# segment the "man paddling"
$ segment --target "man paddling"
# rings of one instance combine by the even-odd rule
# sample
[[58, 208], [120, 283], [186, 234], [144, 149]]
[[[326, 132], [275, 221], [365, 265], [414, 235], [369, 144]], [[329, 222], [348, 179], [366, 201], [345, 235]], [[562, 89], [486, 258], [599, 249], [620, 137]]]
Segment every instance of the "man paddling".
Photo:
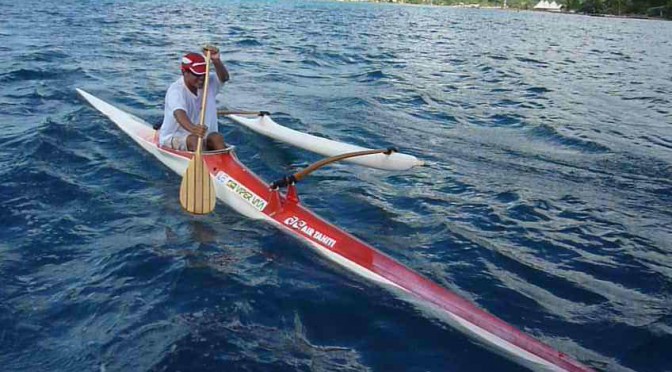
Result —
[[223, 136], [218, 131], [217, 119], [216, 96], [222, 85], [229, 80], [229, 73], [220, 58], [218, 47], [206, 46], [203, 51], [211, 50], [211, 59], [215, 68], [216, 76], [210, 76], [208, 90], [206, 94], [207, 105], [206, 103], [205, 121], [203, 126], [198, 125], [201, 108], [206, 69], [206, 62], [203, 55], [196, 53], [188, 53], [183, 57], [181, 66], [182, 76], [168, 88], [165, 98], [164, 118], [160, 131], [159, 142], [163, 146], [179, 150], [196, 151], [199, 136], [205, 138], [205, 150], [218, 150], [226, 147]]

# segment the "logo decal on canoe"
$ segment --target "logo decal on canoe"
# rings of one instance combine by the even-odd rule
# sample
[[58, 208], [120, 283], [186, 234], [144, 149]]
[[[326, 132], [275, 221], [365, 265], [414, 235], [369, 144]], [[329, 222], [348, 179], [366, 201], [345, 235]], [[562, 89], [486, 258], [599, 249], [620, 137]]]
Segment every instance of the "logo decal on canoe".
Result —
[[336, 243], [336, 240], [309, 226], [306, 221], [302, 220], [295, 216], [293, 216], [284, 220], [284, 224], [294, 229], [299, 231], [310, 238], [318, 242], [331, 248], [333, 248]]
[[228, 189], [236, 194], [259, 211], [263, 211], [266, 206], [268, 202], [257, 195], [242, 184], [224, 172], [220, 171], [216, 174], [215, 178], [217, 182], [223, 185]]

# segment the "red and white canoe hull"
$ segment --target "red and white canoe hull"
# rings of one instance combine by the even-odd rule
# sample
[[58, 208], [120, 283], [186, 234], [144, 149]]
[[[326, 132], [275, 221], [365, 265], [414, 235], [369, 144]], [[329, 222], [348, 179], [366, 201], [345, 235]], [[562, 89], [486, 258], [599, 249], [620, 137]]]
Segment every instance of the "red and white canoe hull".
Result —
[[[591, 369], [568, 356], [527, 335], [454, 293], [429, 280], [353, 236], [339, 229], [308, 210], [299, 201], [294, 187], [290, 186], [286, 194], [273, 190], [240, 162], [230, 149], [219, 153], [204, 153], [203, 157], [212, 176], [218, 198], [238, 212], [250, 218], [266, 220], [305, 242], [328, 259], [361, 276], [384, 286], [408, 301], [418, 305], [458, 329], [518, 363], [536, 370], [565, 371], [590, 371]], [[79, 94], [100, 111], [107, 116], [142, 147], [181, 176], [186, 169], [191, 153], [157, 147], [154, 131], [142, 120], [124, 112], [79, 89]]]

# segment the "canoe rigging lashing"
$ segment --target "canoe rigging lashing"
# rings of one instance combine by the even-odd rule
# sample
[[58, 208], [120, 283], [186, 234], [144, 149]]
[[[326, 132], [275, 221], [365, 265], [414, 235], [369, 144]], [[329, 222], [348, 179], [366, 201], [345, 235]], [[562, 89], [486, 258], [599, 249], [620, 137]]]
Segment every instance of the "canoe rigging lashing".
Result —
[[[236, 155], [233, 146], [218, 151], [202, 153], [202, 158], [218, 199], [235, 211], [250, 218], [266, 221], [299, 240], [332, 262], [388, 289], [402, 298], [429, 309], [452, 326], [478, 341], [487, 345], [520, 364], [535, 369], [565, 371], [587, 371], [591, 369], [569, 356], [526, 334], [449, 290], [428, 279], [392, 258], [316, 215], [300, 202], [295, 183], [316, 169], [339, 160], [353, 160], [379, 157], [384, 160], [375, 161], [374, 165], [391, 165], [398, 160], [402, 162], [409, 160], [391, 149], [377, 150], [357, 149], [353, 151], [343, 151], [333, 158], [325, 159], [293, 175], [294, 180], [288, 179], [285, 185], [280, 182], [273, 187], [262, 180], [240, 162]], [[179, 175], [184, 174], [195, 154], [191, 152], [167, 148], [158, 143], [157, 134], [146, 122], [115, 107], [78, 88], [78, 93], [97, 110], [106, 116], [139, 145]], [[328, 147], [328, 153], [342, 148], [341, 144]], [[310, 137], [300, 136], [292, 142], [300, 143]], [[276, 129], [285, 135], [289, 133], [281, 127]], [[403, 165], [418, 164], [417, 159], [411, 161]], [[280, 186], [287, 186], [287, 191], [283, 192]], [[258, 118], [268, 118], [268, 114]], [[361, 151], [374, 153], [356, 153]]]

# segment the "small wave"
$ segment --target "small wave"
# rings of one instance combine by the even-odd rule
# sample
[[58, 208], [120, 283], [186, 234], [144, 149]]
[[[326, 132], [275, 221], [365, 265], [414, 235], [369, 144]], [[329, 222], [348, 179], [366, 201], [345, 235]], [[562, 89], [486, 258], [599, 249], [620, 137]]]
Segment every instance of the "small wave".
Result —
[[301, 65], [302, 64], [309, 67], [322, 67], [323, 65], [318, 61], [314, 59], [305, 59], [301, 61]]
[[471, 61], [467, 59], [462, 59], [453, 57], [451, 58], [450, 58], [448, 62], [452, 65], [457, 66], [468, 64]]
[[[361, 354], [355, 349], [338, 346], [320, 345], [311, 341], [307, 335], [309, 328], [296, 313], [293, 318], [289, 316], [280, 316], [273, 326], [255, 321], [253, 316], [260, 311], [257, 305], [238, 301], [231, 306], [232, 315], [221, 312], [203, 311], [181, 314], [180, 319], [189, 333], [178, 340], [172, 341], [174, 349], [148, 369], [166, 370], [179, 366], [188, 369], [194, 364], [193, 350], [208, 350], [214, 348], [223, 352], [199, 354], [196, 365], [220, 366], [233, 365], [243, 365], [255, 370], [330, 370], [363, 371], [368, 370]], [[292, 355], [291, 365], [287, 363], [287, 355]], [[294, 296], [301, 297], [303, 293], [290, 293]], [[283, 297], [274, 299], [278, 302], [284, 301]], [[269, 306], [266, 301], [262, 301], [263, 306]], [[295, 281], [294, 285], [301, 284]]]
[[508, 191], [506, 192], [502, 192], [496, 195], [495, 199], [503, 203], [510, 203], [518, 201], [520, 199], [520, 195], [516, 192], [512, 191]]
[[38, 104], [42, 101], [56, 101], [61, 102], [65, 100], [73, 100], [76, 98], [76, 94], [70, 87], [64, 88], [59, 85], [47, 85], [43, 87], [39, 86], [34, 89], [24, 90], [17, 90], [5, 95], [5, 97], [24, 102], [29, 102], [32, 104]]
[[[521, 107], [523, 103], [524, 102], [518, 101], [516, 101], [508, 99], [501, 99], [503, 100], [497, 102], [493, 104], [493, 107]], [[504, 89], [500, 89], [499, 92], [509, 92], [512, 90]], [[514, 116], [519, 117], [518, 115], [514, 115]]]
[[507, 214], [509, 217], [515, 220], [528, 222], [545, 221], [549, 221], [552, 219], [545, 214], [539, 211], [534, 206], [523, 204], [518, 204], [508, 209]]
[[382, 70], [373, 70], [360, 75], [358, 81], [365, 82], [370, 82], [379, 80], [388, 77]]
[[230, 26], [228, 29], [228, 33], [231, 35], [237, 35], [246, 32], [246, 28], [244, 28], [240, 26]]
[[377, 102], [378, 101], [385, 104], [397, 106], [407, 106], [414, 107], [430, 105], [432, 102], [430, 98], [420, 94], [413, 94], [409, 96], [405, 96], [401, 95], [399, 96], [386, 98], [380, 97], [377, 98]]
[[62, 79], [68, 76], [74, 76], [84, 73], [80, 67], [73, 69], [52, 69], [48, 70], [23, 68], [5, 73], [0, 74], [0, 82], [30, 81], [33, 80], [55, 80]]
[[[33, 205], [36, 209], [41, 210], [53, 206], [63, 206], [70, 202], [76, 203], [84, 205], [91, 201], [93, 195], [80, 187], [77, 183], [71, 176], [61, 173], [58, 166], [40, 165], [24, 162], [21, 166], [17, 166], [14, 170], [4, 175], [10, 179], [13, 192], [10, 192], [6, 201], [16, 205], [26, 203]], [[11, 196], [13, 193], [15, 197]]]
[[358, 55], [354, 54], [344, 53], [326, 52], [324, 53], [319, 53], [318, 57], [330, 63], [342, 64], [347, 65], [352, 64], [356, 64], [362, 61], [362, 57]]
[[492, 124], [492, 126], [499, 127], [515, 128], [516, 127], [523, 127], [524, 123], [522, 119], [519, 115], [511, 114], [496, 114], [489, 117], [490, 121]]
[[[504, 93], [511, 92], [514, 90], [507, 88], [494, 88], [490, 90], [490, 92], [495, 93]], [[505, 106], [510, 105], [506, 103], [508, 102], [515, 102], [507, 99], [505, 99], [501, 101]]]
[[448, 125], [449, 123], [453, 124], [458, 123], [458, 121], [457, 117], [453, 115], [446, 112], [430, 112], [428, 116], [429, 118], [441, 123], [444, 125]]
[[640, 136], [639, 138], [644, 140], [650, 143], [670, 149], [672, 149], [672, 140], [669, 140], [665, 138], [658, 136]]
[[488, 56], [492, 59], [496, 60], [501, 61], [509, 60], [509, 58], [505, 56], [493, 55]]
[[545, 87], [533, 87], [526, 89], [526, 91], [532, 94], [537, 95], [541, 95], [547, 93], [552, 92], [552, 90]]
[[248, 38], [236, 42], [236, 45], [240, 47], [251, 47], [262, 46], [262, 44], [258, 41], [255, 39]]
[[359, 108], [367, 107], [371, 106], [371, 102], [370, 102], [364, 98], [356, 97], [344, 97], [333, 100], [338, 104], [344, 107], [349, 107], [353, 110]]
[[313, 73], [311, 74], [304, 73], [300, 73], [296, 72], [298, 73], [288, 73], [285, 75], [301, 79], [322, 80], [326, 80], [331, 79], [331, 77], [326, 75], [321, 75]]
[[66, 53], [59, 49], [54, 48], [52, 49], [44, 49], [30, 53], [25, 56], [26, 61], [45, 62], [54, 62], [60, 60], [66, 59], [72, 57]]
[[399, 57], [395, 54], [390, 52], [382, 52], [374, 54], [372, 53], [368, 53], [364, 55], [365, 58], [370, 61], [393, 61], [398, 60]]
[[569, 148], [589, 153], [606, 153], [611, 150], [607, 147], [592, 141], [584, 140], [578, 138], [568, 137], [561, 134], [554, 128], [548, 125], [542, 124], [528, 131], [528, 135], [531, 137], [546, 141]]
[[544, 68], [549, 67], [548, 63], [538, 60], [530, 58], [524, 57], [516, 57], [516, 60], [526, 63], [535, 64], [539, 66], [537, 67], [541, 67]]

